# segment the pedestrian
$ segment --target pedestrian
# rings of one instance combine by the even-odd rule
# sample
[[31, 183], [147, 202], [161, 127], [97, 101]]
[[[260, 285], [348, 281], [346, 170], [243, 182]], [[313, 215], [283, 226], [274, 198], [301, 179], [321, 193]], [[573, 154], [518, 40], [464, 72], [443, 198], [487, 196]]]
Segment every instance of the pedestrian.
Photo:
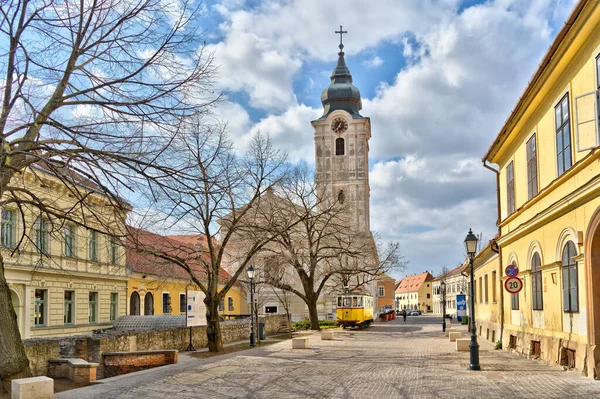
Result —
[[402, 314], [404, 323], [405, 321], [406, 323], [407, 314], [406, 309], [403, 309]]

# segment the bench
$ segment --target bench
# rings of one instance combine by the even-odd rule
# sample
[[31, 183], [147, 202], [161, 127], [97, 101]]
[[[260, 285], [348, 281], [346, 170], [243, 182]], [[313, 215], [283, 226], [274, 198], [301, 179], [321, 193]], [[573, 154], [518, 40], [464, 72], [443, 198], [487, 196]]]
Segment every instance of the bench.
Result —
[[48, 359], [48, 376], [52, 378], [65, 378], [74, 382], [75, 384], [84, 386], [89, 385], [96, 380], [98, 363], [91, 363], [79, 358], [61, 358], [57, 359]]
[[325, 331], [321, 331], [321, 339], [324, 340], [334, 340], [334, 331], [328, 330], [323, 330]]
[[32, 398], [39, 399], [54, 399], [54, 379], [43, 376], [36, 377], [17, 379], [11, 381], [11, 399], [28, 399]]
[[277, 331], [278, 335], [279, 334], [283, 333], [292, 335], [292, 329], [290, 325], [287, 321], [281, 321]]
[[445, 336], [448, 337], [450, 333], [450, 332], [454, 332], [457, 331], [453, 328], [446, 328], [445, 332]]
[[454, 342], [458, 339], [462, 337], [462, 333], [460, 332], [450, 332], [449, 334], [449, 338], [450, 342]]
[[293, 338], [292, 341], [292, 349], [308, 349], [308, 345], [309, 341], [308, 337], [301, 337], [297, 338]]
[[470, 339], [465, 339], [467, 338], [463, 339], [456, 339], [456, 351], [469, 351], [469, 349]]
[[103, 353], [103, 377], [106, 378], [155, 367], [165, 365], [174, 364], [178, 363], [178, 350], [167, 349], [165, 350], [158, 350], [127, 352], [111, 352]]

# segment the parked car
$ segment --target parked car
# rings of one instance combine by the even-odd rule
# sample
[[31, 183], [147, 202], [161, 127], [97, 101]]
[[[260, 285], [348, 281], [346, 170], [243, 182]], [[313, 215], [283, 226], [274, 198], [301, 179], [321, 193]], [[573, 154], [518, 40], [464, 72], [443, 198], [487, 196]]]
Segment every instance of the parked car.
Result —
[[410, 313], [411, 316], [417, 316], [421, 314], [420, 311], [416, 310], [412, 310]]

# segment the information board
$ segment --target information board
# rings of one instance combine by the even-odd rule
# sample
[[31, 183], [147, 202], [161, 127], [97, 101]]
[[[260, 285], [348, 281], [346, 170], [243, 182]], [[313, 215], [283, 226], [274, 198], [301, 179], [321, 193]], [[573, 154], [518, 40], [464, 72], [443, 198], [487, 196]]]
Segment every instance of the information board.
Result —
[[187, 327], [203, 326], [207, 326], [206, 315], [206, 308], [204, 302], [205, 294], [201, 291], [193, 291], [187, 290], [187, 301], [186, 324]]
[[461, 317], [466, 316], [466, 310], [467, 306], [466, 295], [456, 295], [457, 316]]

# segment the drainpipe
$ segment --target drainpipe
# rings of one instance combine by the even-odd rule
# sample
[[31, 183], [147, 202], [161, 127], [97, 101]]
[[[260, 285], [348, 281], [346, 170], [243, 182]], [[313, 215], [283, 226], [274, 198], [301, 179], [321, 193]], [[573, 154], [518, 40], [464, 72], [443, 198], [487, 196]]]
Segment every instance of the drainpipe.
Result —
[[[493, 168], [487, 164], [487, 161], [483, 161], [483, 166], [496, 174], [497, 202], [497, 222], [498, 232], [497, 234], [498, 240], [501, 236], [501, 232], [500, 223], [501, 219], [500, 198], [500, 175], [499, 171]], [[500, 298], [500, 306], [501, 310], [500, 315], [500, 341], [502, 342], [503, 337], [504, 323], [504, 292], [502, 288], [502, 284], [500, 284], [500, 288], [499, 292]], [[499, 281], [501, 281], [502, 273], [502, 251], [500, 245], [492, 245], [491, 248], [494, 252], [498, 253], [499, 262], [498, 271]]]

